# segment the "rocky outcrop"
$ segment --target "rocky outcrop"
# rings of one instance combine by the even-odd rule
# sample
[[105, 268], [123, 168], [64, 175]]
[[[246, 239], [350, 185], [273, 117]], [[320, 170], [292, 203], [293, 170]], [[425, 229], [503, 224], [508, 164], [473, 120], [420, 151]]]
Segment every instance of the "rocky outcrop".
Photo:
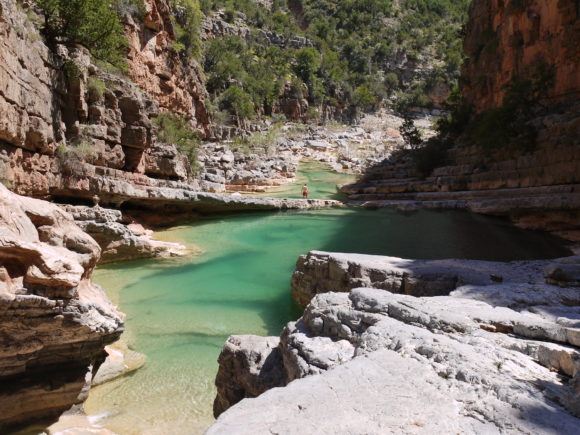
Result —
[[[580, 264], [578, 256], [565, 259], [511, 264], [450, 260], [429, 265], [431, 279], [448, 275], [451, 269], [480, 282], [460, 285], [447, 296], [419, 297], [377, 289], [359, 288], [343, 293], [316, 294], [299, 321], [289, 323], [282, 333], [278, 348], [285, 376], [276, 387], [252, 400], [244, 400], [221, 415], [208, 434], [227, 433], [236, 427], [236, 433], [350, 433], [363, 431], [367, 433], [412, 432], [426, 433], [537, 432], [551, 431], [562, 432], [575, 431], [579, 423], [580, 340], [578, 318], [580, 302], [576, 288], [551, 285], [545, 282], [545, 275], [552, 278], [556, 269]], [[374, 267], [396, 276], [404, 262], [411, 269], [414, 261], [376, 257]], [[245, 337], [234, 337], [240, 348], [245, 348]], [[490, 279], [490, 269], [500, 274], [503, 281], [497, 276]], [[232, 378], [248, 379], [243, 371]], [[246, 342], [249, 347], [258, 340], [253, 337]], [[360, 263], [360, 258], [353, 255], [352, 264]], [[418, 261], [421, 270], [428, 265]]]
[[273, 109], [274, 112], [283, 114], [286, 118], [292, 121], [306, 121], [308, 116], [309, 103], [306, 97], [308, 94], [308, 87], [305, 85], [296, 89], [294, 84], [290, 81], [286, 81], [281, 91], [277, 101]]
[[298, 166], [299, 158], [281, 147], [277, 141], [268, 146], [279, 148], [276, 155], [271, 155], [268, 151], [256, 150], [247, 152], [233, 151], [227, 144], [221, 143], [214, 144], [212, 143], [204, 144], [199, 159], [201, 168], [200, 177], [203, 183], [209, 183], [217, 191], [255, 191], [264, 190], [268, 187], [286, 184], [294, 180]]
[[280, 34], [268, 29], [262, 29], [250, 28], [247, 23], [247, 17], [242, 12], [237, 12], [235, 17], [228, 21], [225, 10], [221, 9], [204, 17], [202, 24], [202, 38], [206, 40], [220, 37], [235, 36], [267, 45], [274, 45], [283, 48], [290, 48], [297, 49], [305, 47], [314, 46], [311, 40], [299, 35], [293, 35], [289, 36]]
[[246, 397], [255, 397], [270, 389], [283, 384], [285, 377], [282, 367], [282, 361], [278, 346], [280, 340], [276, 337], [240, 336], [232, 336], [227, 341], [219, 357], [219, 370], [215, 381], [218, 392], [213, 407], [214, 413], [216, 417], [226, 410]]
[[[314, 161], [324, 163], [336, 172], [358, 174], [362, 173], [369, 167], [381, 161], [403, 143], [398, 128], [402, 122], [401, 118], [390, 112], [382, 111], [363, 117], [357, 126], [336, 124], [317, 126], [289, 123], [282, 125], [271, 125], [244, 138], [241, 145], [237, 143], [204, 143], [199, 154], [199, 179], [205, 189], [216, 191], [265, 192], [268, 188], [286, 184], [295, 180], [300, 161]], [[433, 135], [430, 117], [424, 117], [416, 121], [426, 136]]]
[[[358, 287], [368, 287], [417, 296], [434, 296], [447, 294], [463, 283], [480, 283], [491, 282], [491, 279], [504, 279], [491, 267], [482, 262], [455, 261], [451, 260], [417, 261], [406, 260], [394, 257], [383, 257], [359, 254], [346, 254], [312, 251], [306, 255], [299, 257], [292, 279], [292, 293], [294, 300], [302, 306], [306, 306], [316, 294], [330, 292], [347, 292]], [[479, 264], [482, 271], [474, 272], [474, 264]]]
[[156, 257], [174, 257], [186, 255], [188, 251], [186, 247], [180, 244], [156, 240], [153, 237], [153, 231], [147, 230], [139, 223], [124, 222], [122, 213], [117, 210], [103, 208], [99, 206], [92, 207], [67, 205], [62, 207], [72, 215], [77, 225], [85, 232], [95, 239], [102, 249], [101, 263], [116, 261]]
[[0, 428], [54, 417], [85, 398], [91, 378], [91, 372], [105, 359], [104, 346], [118, 339], [123, 329], [122, 316], [107, 298], [103, 290], [91, 282], [90, 277], [100, 255], [99, 245], [78, 227], [70, 215], [57, 206], [44, 201], [17, 196], [0, 184], [0, 332]]
[[188, 119], [191, 127], [206, 135], [209, 127], [203, 104], [204, 93], [196, 65], [184, 65], [179, 57], [169, 46], [174, 37], [167, 3], [163, 0], [147, 0], [145, 18], [139, 23], [130, 15], [126, 15], [128, 38], [130, 42], [128, 77], [119, 72], [100, 67], [83, 47], [62, 45], [50, 48], [46, 45], [34, 19], [36, 13], [28, 4], [10, 0], [0, 0], [0, 105], [2, 116], [0, 123], [0, 178], [18, 193], [36, 197], [55, 199], [76, 203], [98, 194], [114, 203], [115, 193], [122, 185], [125, 190], [187, 185], [190, 190], [202, 190], [199, 184], [186, 182], [191, 178], [189, 160], [172, 145], [161, 143], [157, 138], [157, 130], [153, 122], [161, 111], [170, 110]]

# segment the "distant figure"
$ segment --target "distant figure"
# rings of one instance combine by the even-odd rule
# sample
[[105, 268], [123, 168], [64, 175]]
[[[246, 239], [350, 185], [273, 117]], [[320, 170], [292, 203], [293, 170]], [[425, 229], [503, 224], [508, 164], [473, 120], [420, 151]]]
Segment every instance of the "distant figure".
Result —
[[93, 201], [94, 207], [99, 207], [99, 205], [100, 199], [98, 195], [94, 195], [92, 199]]
[[302, 195], [304, 199], [307, 199], [309, 194], [309, 190], [307, 184], [304, 184], [302, 188]]

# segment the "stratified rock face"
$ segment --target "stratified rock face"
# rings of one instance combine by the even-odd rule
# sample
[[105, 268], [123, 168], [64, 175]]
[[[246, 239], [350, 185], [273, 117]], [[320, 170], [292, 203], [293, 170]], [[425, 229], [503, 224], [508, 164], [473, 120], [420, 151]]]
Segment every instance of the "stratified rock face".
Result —
[[[252, 400], [243, 400], [222, 414], [208, 434], [237, 433], [259, 434], [266, 433], [504, 433], [575, 433], [580, 425], [580, 324], [580, 296], [576, 287], [563, 287], [570, 277], [558, 281], [560, 286], [548, 285], [544, 278], [554, 279], [554, 270], [580, 265], [578, 256], [560, 260], [511, 264], [484, 262], [454, 262], [464, 275], [483, 278], [493, 266], [504, 282], [495, 282], [485, 279], [481, 283], [461, 285], [448, 296], [416, 297], [378, 289], [358, 288], [346, 293], [326, 293], [315, 295], [299, 321], [289, 323], [283, 332], [278, 349], [286, 376], [276, 387]], [[405, 261], [410, 269], [414, 261], [376, 256], [375, 269], [383, 262], [382, 273], [397, 275]], [[447, 276], [453, 263], [450, 259], [447, 264], [431, 265], [431, 272]], [[256, 339], [245, 342], [242, 336], [239, 347], [250, 346]], [[244, 370], [232, 379], [248, 379]], [[360, 263], [360, 259], [353, 255], [352, 264]]]
[[536, 150], [526, 153], [503, 149], [491, 154], [475, 146], [462, 146], [450, 151], [455, 164], [438, 167], [426, 178], [421, 177], [409, 155], [405, 156], [396, 155], [369, 169], [360, 181], [342, 188], [353, 203], [373, 207], [390, 206], [405, 209], [436, 208], [466, 209], [474, 212], [508, 217], [517, 225], [523, 228], [550, 231], [571, 240], [580, 240], [580, 102], [556, 107], [552, 113], [544, 113], [531, 123], [539, 127]]
[[[467, 285], [489, 285], [500, 282], [520, 283], [529, 282], [530, 276], [534, 275], [542, 282], [545, 261], [525, 261], [502, 263], [474, 260], [412, 260], [383, 256], [312, 251], [307, 254], [299, 257], [292, 278], [292, 296], [301, 306], [306, 306], [317, 294], [331, 292], [348, 292], [355, 288], [366, 287], [386, 290], [390, 292], [418, 296], [439, 296], [448, 295], [459, 287]], [[546, 277], [552, 284], [567, 287], [573, 286], [578, 276], [577, 265], [563, 260], [552, 263], [550, 271]]]
[[127, 34], [129, 39], [129, 74], [134, 81], [163, 108], [174, 113], [180, 113], [193, 121], [205, 134], [209, 135], [209, 120], [204, 101], [206, 92], [203, 83], [201, 67], [193, 61], [184, 64], [176, 51], [171, 48], [171, 44], [176, 40], [171, 18], [171, 11], [168, 0], [145, 0], [146, 15], [141, 23], [136, 23], [130, 16], [126, 25]]
[[0, 184], [0, 429], [8, 426], [57, 416], [74, 404], [83, 400], [90, 378], [90, 368], [98, 365], [104, 358], [104, 346], [118, 339], [123, 329], [122, 316], [107, 298], [102, 289], [90, 281], [90, 276], [100, 256], [100, 249], [97, 243], [77, 226], [70, 215], [57, 206], [44, 201], [22, 197], [12, 193]]
[[[169, 46], [174, 37], [167, 3], [163, 0], [146, 2], [148, 11], [143, 23], [137, 23], [129, 16], [125, 17], [127, 35], [130, 42], [128, 76], [103, 70], [93, 62], [87, 50], [79, 46], [57, 45], [53, 50], [46, 45], [38, 28], [29, 17], [35, 16], [29, 4], [10, 0], [0, 0], [0, 178], [17, 193], [44, 198], [69, 198], [73, 201], [96, 194], [115, 200], [118, 191], [125, 188], [185, 185], [190, 177], [188, 159], [172, 145], [158, 142], [153, 119], [162, 111], [172, 111], [189, 120], [191, 126], [207, 136], [209, 127], [204, 105], [204, 91], [196, 65], [185, 65]], [[190, 189], [199, 191], [200, 185], [191, 182]]]
[[465, 98], [474, 105], [476, 112], [499, 106], [502, 102], [506, 87], [512, 79], [526, 73], [540, 62], [553, 66], [555, 75], [553, 88], [547, 90], [550, 103], [577, 100], [580, 92], [580, 48], [576, 42], [580, 34], [579, 6], [577, 0], [559, 0], [555, 1], [533, 0], [475, 0], [472, 4], [464, 44], [467, 60], [464, 66], [462, 87]]

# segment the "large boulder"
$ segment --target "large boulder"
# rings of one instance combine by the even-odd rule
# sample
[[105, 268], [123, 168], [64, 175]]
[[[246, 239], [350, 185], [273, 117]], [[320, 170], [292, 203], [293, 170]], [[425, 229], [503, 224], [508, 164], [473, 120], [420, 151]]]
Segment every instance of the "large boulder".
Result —
[[123, 316], [107, 298], [103, 290], [89, 280], [101, 252], [98, 244], [75, 224], [73, 218], [59, 207], [44, 201], [19, 196], [0, 185], [0, 429], [33, 421], [55, 417], [86, 397], [92, 372], [105, 358], [104, 346], [118, 339], [123, 329]]
[[228, 339], [218, 359], [219, 369], [215, 382], [218, 392], [213, 407], [214, 413], [216, 417], [234, 404], [247, 397], [255, 397], [270, 389], [285, 383], [285, 375], [282, 368], [280, 352], [278, 348], [279, 342], [278, 337], [264, 337], [245, 335], [247, 336], [233, 336]]

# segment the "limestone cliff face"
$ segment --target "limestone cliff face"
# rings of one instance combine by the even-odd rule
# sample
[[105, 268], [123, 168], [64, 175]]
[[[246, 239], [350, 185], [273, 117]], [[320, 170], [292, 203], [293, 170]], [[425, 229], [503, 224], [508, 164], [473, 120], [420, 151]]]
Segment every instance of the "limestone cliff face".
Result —
[[204, 91], [196, 65], [186, 65], [175, 52], [167, 48], [173, 37], [167, 3], [163, 1], [147, 1], [148, 13], [141, 24], [126, 16], [126, 28], [130, 44], [128, 77], [122, 74], [106, 71], [96, 65], [83, 47], [59, 45], [49, 48], [30, 16], [35, 15], [17, 0], [0, 0], [0, 178], [18, 193], [39, 197], [89, 198], [95, 194], [116, 198], [117, 191], [135, 186], [163, 187], [188, 180], [188, 161], [173, 145], [159, 143], [152, 121], [161, 111], [170, 110], [186, 117], [203, 135], [210, 132], [204, 104]]
[[470, 12], [470, 19], [464, 43], [467, 60], [464, 66], [462, 87], [464, 96], [479, 111], [499, 106], [503, 99], [505, 88], [513, 78], [520, 76], [539, 62], [544, 62], [554, 68], [554, 86], [548, 89], [547, 96], [551, 104], [562, 101], [577, 99], [580, 93], [580, 50], [577, 43], [580, 32], [580, 6], [576, 0], [545, 1], [541, 0], [474, 0]]
[[118, 339], [123, 329], [123, 317], [107, 298], [102, 289], [90, 281], [91, 274], [102, 252], [97, 243], [75, 224], [72, 217], [57, 206], [44, 201], [19, 196], [0, 186], [0, 431], [11, 426], [54, 417], [85, 399], [91, 379], [91, 372], [105, 359], [104, 346]]
[[425, 261], [366, 255], [312, 252], [299, 260], [294, 282], [294, 294], [300, 302], [310, 301], [301, 318], [286, 325], [280, 337], [231, 336], [219, 356], [220, 369], [216, 378], [217, 395], [213, 410], [218, 418], [207, 434], [252, 433], [479, 433], [574, 432], [579, 425], [580, 339], [575, 319], [578, 311], [579, 257], [542, 261], [504, 263], [462, 260]]
[[146, 13], [142, 22], [137, 22], [130, 16], [126, 17], [126, 31], [129, 41], [129, 75], [135, 83], [158, 103], [161, 108], [184, 115], [195, 123], [205, 134], [209, 135], [209, 121], [204, 102], [205, 92], [200, 65], [192, 61], [187, 61], [180, 57], [171, 47], [171, 43], [175, 40], [175, 36], [171, 19], [171, 10], [166, 0], [145, 0]]

